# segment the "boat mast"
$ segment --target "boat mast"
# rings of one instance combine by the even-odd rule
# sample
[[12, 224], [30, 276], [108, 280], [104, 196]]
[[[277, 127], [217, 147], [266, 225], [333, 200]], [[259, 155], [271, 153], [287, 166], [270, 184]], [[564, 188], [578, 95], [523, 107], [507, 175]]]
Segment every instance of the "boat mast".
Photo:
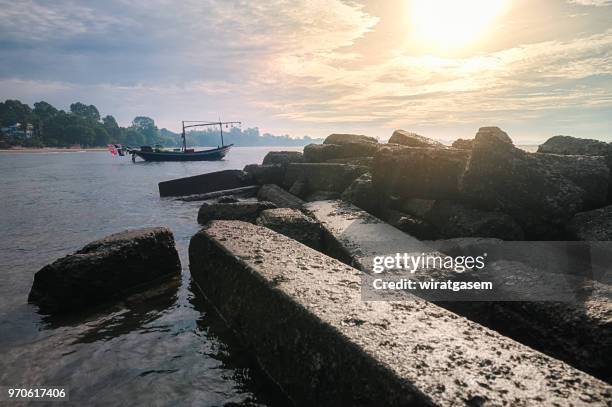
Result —
[[[221, 147], [225, 146], [224, 145], [223, 132], [223, 125], [231, 125], [232, 127], [235, 125], [241, 126], [241, 121], [232, 121], [224, 122], [220, 121], [216, 122], [200, 121], [196, 121], [190, 120], [188, 121], [182, 121], [182, 131], [183, 147], [183, 151], [186, 151], [186, 128], [199, 127], [214, 126], [219, 125], [220, 127]], [[185, 125], [185, 123], [194, 123], [192, 124]]]
[[186, 142], [185, 125], [185, 121], [182, 121], [182, 134], [183, 148], [183, 152], [187, 151], [186, 150]]

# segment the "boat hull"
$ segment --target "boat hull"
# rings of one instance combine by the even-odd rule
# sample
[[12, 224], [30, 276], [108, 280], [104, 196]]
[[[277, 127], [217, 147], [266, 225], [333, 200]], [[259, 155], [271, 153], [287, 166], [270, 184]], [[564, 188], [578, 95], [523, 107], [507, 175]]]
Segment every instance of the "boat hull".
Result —
[[167, 161], [214, 161], [223, 159], [227, 154], [232, 146], [231, 145], [230, 145], [208, 150], [191, 152], [173, 152], [167, 151], [161, 152], [132, 150], [132, 154], [136, 155], [146, 161], [158, 162]]

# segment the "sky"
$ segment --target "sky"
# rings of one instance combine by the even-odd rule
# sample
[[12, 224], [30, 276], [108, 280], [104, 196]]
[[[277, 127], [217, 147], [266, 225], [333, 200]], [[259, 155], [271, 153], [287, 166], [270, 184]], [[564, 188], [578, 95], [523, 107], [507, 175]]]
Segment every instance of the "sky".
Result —
[[537, 144], [556, 134], [612, 141], [612, 0], [387, 0], [383, 1], [305, 0], [107, 0], [103, 1], [41, 0], [0, 1], [0, 99], [18, 99], [29, 104], [43, 100], [65, 110], [75, 100], [96, 105], [103, 115], [112, 114], [124, 126], [138, 115], [152, 116], [159, 127], [179, 130], [181, 120], [241, 120], [244, 127], [258, 127], [262, 132], [317, 137], [339, 132], [365, 134], [384, 140], [400, 128], [444, 141], [472, 137], [481, 126], [500, 126], [519, 144]]

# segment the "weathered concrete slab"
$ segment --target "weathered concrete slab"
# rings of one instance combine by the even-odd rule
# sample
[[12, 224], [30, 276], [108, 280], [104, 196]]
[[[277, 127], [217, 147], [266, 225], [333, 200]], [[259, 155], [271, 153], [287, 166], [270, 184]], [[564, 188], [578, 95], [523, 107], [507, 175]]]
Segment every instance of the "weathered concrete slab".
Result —
[[44, 267], [35, 274], [32, 288], [29, 297], [29, 301], [37, 304], [44, 313], [75, 312], [81, 311], [85, 307], [105, 303], [131, 294], [139, 287], [152, 283], [162, 278], [180, 274], [181, 267], [172, 232], [165, 227], [132, 230], [121, 232], [90, 243], [75, 253], [59, 259]]
[[466, 405], [605, 405], [610, 399], [612, 390], [610, 386], [582, 372], [425, 301], [363, 302], [360, 293], [360, 272], [268, 229], [240, 222], [215, 221], [193, 237], [189, 248], [191, 272], [198, 286], [226, 321], [250, 348], [265, 372], [300, 406], [322, 405], [386, 406], [429, 405], [447, 406]]
[[279, 208], [277, 209], [270, 209], [262, 211], [260, 215], [257, 219], [256, 224], [263, 226], [289, 237], [316, 250], [321, 250], [323, 235], [323, 231], [320, 224], [297, 209], [285, 208]]
[[352, 205], [339, 200], [309, 202], [305, 206], [305, 210], [312, 215], [314, 219], [321, 223], [326, 231], [325, 242], [330, 254], [339, 259], [348, 260], [351, 265], [363, 271], [371, 272], [373, 256], [392, 255], [396, 253], [420, 253], [431, 250], [430, 246], [386, 223], [364, 211]]
[[[580, 368], [607, 380], [612, 379], [612, 357], [606, 355], [612, 355], [612, 303], [609, 286], [577, 276], [559, 276], [514, 260], [489, 262], [486, 269], [477, 276], [484, 281], [492, 281], [496, 289], [494, 299], [504, 299], [500, 302], [475, 301], [468, 308], [464, 302], [442, 302], [443, 306], [459, 313], [465, 313], [477, 321], [497, 329], [503, 329], [504, 333], [531, 346], [569, 362]], [[320, 201], [306, 204], [305, 209], [324, 226], [326, 252], [368, 273], [372, 272], [373, 257], [398, 253], [440, 253], [443, 248], [451, 246], [443, 242], [422, 242], [351, 205], [340, 201]], [[439, 280], [454, 280], [459, 277], [453, 271], [437, 270], [431, 276]], [[551, 299], [567, 297], [568, 302], [551, 301]], [[453, 256], [471, 254], [475, 252], [458, 253]], [[492, 254], [493, 246], [485, 250]], [[533, 297], [547, 301], [533, 301]], [[412, 278], [419, 278], [418, 272]]]
[[258, 185], [251, 185], [251, 186], [222, 190], [208, 193], [204, 194], [198, 194], [181, 197], [176, 199], [187, 202], [200, 201], [210, 200], [218, 198], [225, 196], [232, 196], [240, 198], [251, 198], [256, 196], [259, 190], [260, 186]]
[[254, 184], [253, 180], [244, 172], [240, 170], [224, 170], [215, 172], [161, 182], [158, 184], [159, 192], [161, 197], [174, 196], [183, 196], [187, 195], [200, 194], [229, 189], [242, 187]]
[[212, 220], [218, 219], [225, 220], [239, 220], [243, 221], [254, 222], [263, 210], [276, 208], [276, 205], [270, 202], [264, 201], [242, 201], [244, 202], [226, 203], [203, 203], [198, 212], [197, 220], [199, 224], [203, 225]]
[[273, 203], [279, 208], [291, 208], [298, 209], [302, 208], [305, 202], [303, 200], [274, 184], [267, 184], [262, 186], [258, 193], [258, 198], [263, 201], [268, 201]]

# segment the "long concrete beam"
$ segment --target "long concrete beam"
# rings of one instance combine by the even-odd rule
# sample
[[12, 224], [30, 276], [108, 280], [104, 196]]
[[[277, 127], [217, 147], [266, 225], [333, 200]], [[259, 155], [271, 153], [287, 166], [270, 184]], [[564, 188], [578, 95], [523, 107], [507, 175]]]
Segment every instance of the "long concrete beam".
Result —
[[[610, 287], [595, 281], [586, 281], [587, 287], [579, 290], [585, 283], [579, 276], [551, 274], [514, 261], [498, 261], [489, 265], [483, 274], [484, 280], [492, 281], [495, 287], [502, 287], [489, 296], [494, 301], [471, 301], [474, 297], [459, 297], [465, 301], [440, 301], [442, 306], [501, 332], [530, 346], [566, 361], [606, 381], [612, 381], [612, 305]], [[323, 226], [326, 252], [331, 255], [367, 273], [372, 273], [372, 257], [399, 253], [439, 253], [434, 242], [423, 242], [397, 229], [354, 206], [338, 200], [307, 203], [304, 208]], [[457, 279], [457, 272], [441, 270], [435, 277], [440, 281]], [[582, 295], [588, 292], [588, 296], [564, 302], [549, 299], [573, 296], [576, 292]], [[514, 298], [521, 298], [521, 290], [530, 291], [528, 295], [529, 301], [508, 301]], [[548, 297], [549, 301], [537, 301]]]
[[612, 390], [610, 386], [564, 363], [544, 355], [431, 303], [413, 298], [409, 301], [363, 302], [360, 294], [361, 272], [266, 228], [238, 221], [213, 221], [192, 238], [189, 250], [191, 272], [197, 285], [227, 323], [252, 350], [262, 368], [298, 406], [381, 406], [532, 405], [604, 405], [610, 400]]

